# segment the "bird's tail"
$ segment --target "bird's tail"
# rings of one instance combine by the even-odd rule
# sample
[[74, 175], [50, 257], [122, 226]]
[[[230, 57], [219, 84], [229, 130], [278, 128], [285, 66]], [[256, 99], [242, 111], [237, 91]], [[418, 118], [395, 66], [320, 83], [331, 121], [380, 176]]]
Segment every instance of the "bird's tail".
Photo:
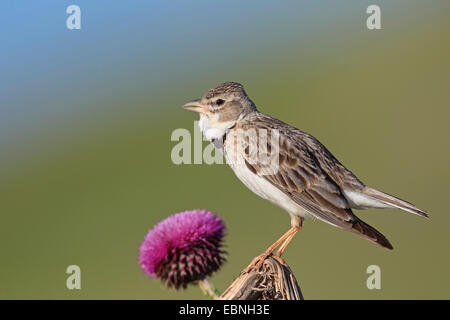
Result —
[[351, 231], [377, 244], [385, 248], [392, 250], [394, 248], [393, 247], [386, 237], [374, 228], [359, 219], [358, 219], [351, 223], [353, 223], [352, 227], [350, 231]]
[[366, 186], [363, 191], [363, 193], [370, 197], [379, 201], [389, 206], [395, 207], [415, 214], [421, 216], [429, 218], [428, 213], [422, 210], [409, 202], [405, 201], [393, 196], [377, 190]]

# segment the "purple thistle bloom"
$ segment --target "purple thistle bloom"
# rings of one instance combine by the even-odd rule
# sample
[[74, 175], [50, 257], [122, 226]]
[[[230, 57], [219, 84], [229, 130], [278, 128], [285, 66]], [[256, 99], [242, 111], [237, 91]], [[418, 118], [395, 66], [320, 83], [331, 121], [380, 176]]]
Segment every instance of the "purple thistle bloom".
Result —
[[158, 276], [163, 282], [167, 280], [168, 287], [174, 286], [177, 290], [181, 285], [184, 289], [190, 282], [203, 279], [218, 269], [225, 260], [225, 252], [221, 249], [225, 228], [224, 222], [215, 214], [206, 210], [193, 210], [174, 214], [155, 225], [148, 233], [140, 247], [139, 260], [142, 270], [152, 277]]

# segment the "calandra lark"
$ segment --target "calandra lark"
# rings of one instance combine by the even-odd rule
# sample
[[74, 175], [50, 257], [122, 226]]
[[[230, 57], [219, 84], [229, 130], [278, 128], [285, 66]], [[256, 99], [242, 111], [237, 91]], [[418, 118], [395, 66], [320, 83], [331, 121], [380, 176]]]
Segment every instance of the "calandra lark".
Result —
[[[277, 255], [281, 255], [292, 238], [302, 228], [304, 217], [314, 217], [335, 226], [355, 233], [387, 249], [394, 249], [386, 237], [353, 214], [352, 209], [382, 208], [398, 208], [428, 218], [427, 213], [414, 205], [398, 198], [377, 190], [366, 185], [336, 159], [327, 148], [311, 135], [270, 116], [259, 112], [253, 102], [247, 95], [242, 85], [234, 82], [225, 82], [211, 89], [200, 99], [189, 102], [183, 108], [200, 113], [199, 126], [206, 138], [223, 151], [225, 158], [239, 179], [253, 192], [287, 211], [291, 218], [291, 228], [262, 254], [252, 262], [249, 268], [255, 265], [260, 266], [264, 260], [268, 256], [280, 245]], [[268, 165], [267, 156], [263, 162], [261, 155], [275, 154], [275, 165]]]

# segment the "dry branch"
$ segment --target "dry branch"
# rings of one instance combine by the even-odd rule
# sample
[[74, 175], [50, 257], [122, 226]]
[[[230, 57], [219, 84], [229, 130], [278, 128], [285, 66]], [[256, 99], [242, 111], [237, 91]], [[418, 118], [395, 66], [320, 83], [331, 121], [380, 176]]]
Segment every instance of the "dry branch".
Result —
[[303, 300], [303, 296], [293, 273], [285, 261], [277, 256], [269, 256], [264, 262], [259, 271], [254, 268], [248, 273], [243, 271], [240, 275], [222, 294], [218, 299], [229, 300]]

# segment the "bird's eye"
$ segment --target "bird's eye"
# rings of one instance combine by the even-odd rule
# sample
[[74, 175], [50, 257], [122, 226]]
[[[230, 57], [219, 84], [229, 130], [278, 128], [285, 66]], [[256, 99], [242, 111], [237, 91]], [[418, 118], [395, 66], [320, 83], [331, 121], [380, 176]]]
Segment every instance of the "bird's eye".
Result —
[[226, 102], [222, 99], [217, 99], [216, 102], [216, 104], [220, 106], [221, 105], [225, 103]]

